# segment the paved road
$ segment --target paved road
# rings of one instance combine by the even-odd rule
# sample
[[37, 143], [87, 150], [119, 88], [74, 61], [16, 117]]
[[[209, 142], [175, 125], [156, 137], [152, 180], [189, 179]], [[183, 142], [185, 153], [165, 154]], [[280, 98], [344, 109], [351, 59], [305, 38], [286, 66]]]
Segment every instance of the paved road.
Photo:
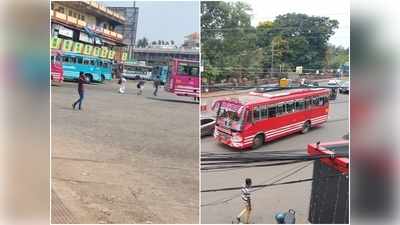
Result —
[[143, 96], [136, 96], [136, 83], [129, 80], [127, 94], [117, 94], [118, 86], [115, 82], [107, 82], [106, 84], [88, 85], [82, 111], [73, 111], [70, 104], [77, 98], [76, 83], [65, 83], [61, 86], [52, 88], [52, 189], [58, 196], [53, 203], [65, 212], [53, 210], [53, 223], [59, 223], [57, 213], [71, 215], [77, 223], [197, 223], [199, 206], [198, 191], [199, 184], [198, 171], [198, 104], [193, 104], [190, 98], [178, 97], [160, 90], [160, 96], [153, 99], [151, 82], [146, 83]]
[[[310, 193], [311, 189], [311, 182], [307, 183], [302, 183], [269, 187], [259, 190], [253, 193], [253, 199], [254, 209], [252, 213], [252, 223], [276, 223], [274, 219], [274, 214], [281, 211], [285, 211], [291, 208], [295, 209], [296, 215], [297, 223], [308, 223], [307, 219]], [[274, 151], [301, 152], [305, 152], [307, 144], [319, 141], [323, 142], [340, 140], [342, 136], [348, 133], [348, 95], [339, 94], [337, 100], [331, 102], [328, 122], [318, 128], [313, 129], [306, 134], [294, 134], [267, 144], [255, 151], [265, 152]], [[201, 190], [207, 189], [238, 186], [242, 186], [246, 177], [252, 178], [254, 184], [267, 184], [286, 174], [296, 169], [307, 165], [309, 162], [304, 163], [261, 168], [238, 169], [218, 172], [201, 172]], [[240, 211], [242, 206], [242, 201], [240, 198], [240, 191], [226, 191], [222, 192], [201, 193], [201, 219], [202, 223], [230, 223]], [[217, 144], [212, 137], [208, 137], [201, 140], [201, 151], [206, 152], [225, 153], [235, 151], [223, 145]], [[312, 176], [312, 163], [298, 173], [279, 182], [313, 177]], [[233, 199], [223, 203], [223, 201], [232, 198]]]

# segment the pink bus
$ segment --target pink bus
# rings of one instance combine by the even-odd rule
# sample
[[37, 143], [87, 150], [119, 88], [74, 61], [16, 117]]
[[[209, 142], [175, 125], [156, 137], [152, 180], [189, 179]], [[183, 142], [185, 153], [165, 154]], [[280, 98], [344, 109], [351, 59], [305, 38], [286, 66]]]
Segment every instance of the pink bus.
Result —
[[178, 59], [171, 59], [169, 64], [168, 73], [164, 89], [168, 92], [174, 93], [179, 96], [186, 96], [193, 97], [198, 100], [199, 96], [199, 62], [197, 61]]
[[64, 80], [62, 62], [62, 51], [53, 49], [52, 51], [51, 49], [51, 83], [54, 84], [61, 84], [63, 81]]

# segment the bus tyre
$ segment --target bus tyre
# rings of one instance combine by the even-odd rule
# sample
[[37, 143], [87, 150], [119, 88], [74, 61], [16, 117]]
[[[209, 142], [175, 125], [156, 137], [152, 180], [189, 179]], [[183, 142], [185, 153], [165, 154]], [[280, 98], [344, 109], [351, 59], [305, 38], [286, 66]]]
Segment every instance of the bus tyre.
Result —
[[311, 126], [311, 125], [310, 121], [306, 121], [303, 126], [302, 131], [301, 129], [301, 133], [305, 134], [306, 133], [310, 130]]
[[93, 81], [92, 75], [88, 74], [85, 75], [86, 79], [87, 84], [88, 83], [92, 83]]
[[264, 143], [264, 135], [262, 134], [258, 134], [253, 140], [253, 142], [252, 149], [256, 149], [261, 147]]

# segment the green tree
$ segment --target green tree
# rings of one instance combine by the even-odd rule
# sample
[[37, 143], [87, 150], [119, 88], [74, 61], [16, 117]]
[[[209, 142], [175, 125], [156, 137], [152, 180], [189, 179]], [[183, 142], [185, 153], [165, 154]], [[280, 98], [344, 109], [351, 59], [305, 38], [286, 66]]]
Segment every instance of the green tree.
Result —
[[336, 69], [340, 67], [340, 66], [344, 64], [349, 63], [349, 50], [348, 48], [344, 48], [340, 46], [337, 47], [333, 45], [329, 45], [326, 51], [325, 63], [325, 67], [328, 69]]
[[222, 79], [228, 76], [238, 78], [252, 75], [253, 74], [243, 69], [255, 64], [260, 61], [254, 60], [254, 53], [256, 50], [256, 41], [255, 28], [251, 26], [251, 9], [248, 4], [240, 2], [201, 2], [201, 22], [202, 58], [206, 74], [209, 67], [213, 69], [209, 76], [218, 79]]

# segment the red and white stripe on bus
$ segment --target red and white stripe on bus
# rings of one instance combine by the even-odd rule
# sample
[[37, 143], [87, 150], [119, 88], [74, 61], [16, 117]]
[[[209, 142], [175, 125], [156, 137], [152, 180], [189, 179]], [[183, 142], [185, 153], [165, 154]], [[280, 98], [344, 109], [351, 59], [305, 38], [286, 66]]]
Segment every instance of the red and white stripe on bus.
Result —
[[328, 100], [329, 90], [321, 88], [316, 89], [306, 89], [281, 92], [274, 95], [262, 95], [254, 93], [250, 93], [233, 100], [221, 100], [214, 103], [218, 109], [216, 126], [214, 136], [216, 140], [235, 148], [243, 149], [251, 147], [260, 147], [260, 144], [294, 133], [301, 131], [305, 133], [311, 128], [322, 124], [328, 120], [329, 104]]

